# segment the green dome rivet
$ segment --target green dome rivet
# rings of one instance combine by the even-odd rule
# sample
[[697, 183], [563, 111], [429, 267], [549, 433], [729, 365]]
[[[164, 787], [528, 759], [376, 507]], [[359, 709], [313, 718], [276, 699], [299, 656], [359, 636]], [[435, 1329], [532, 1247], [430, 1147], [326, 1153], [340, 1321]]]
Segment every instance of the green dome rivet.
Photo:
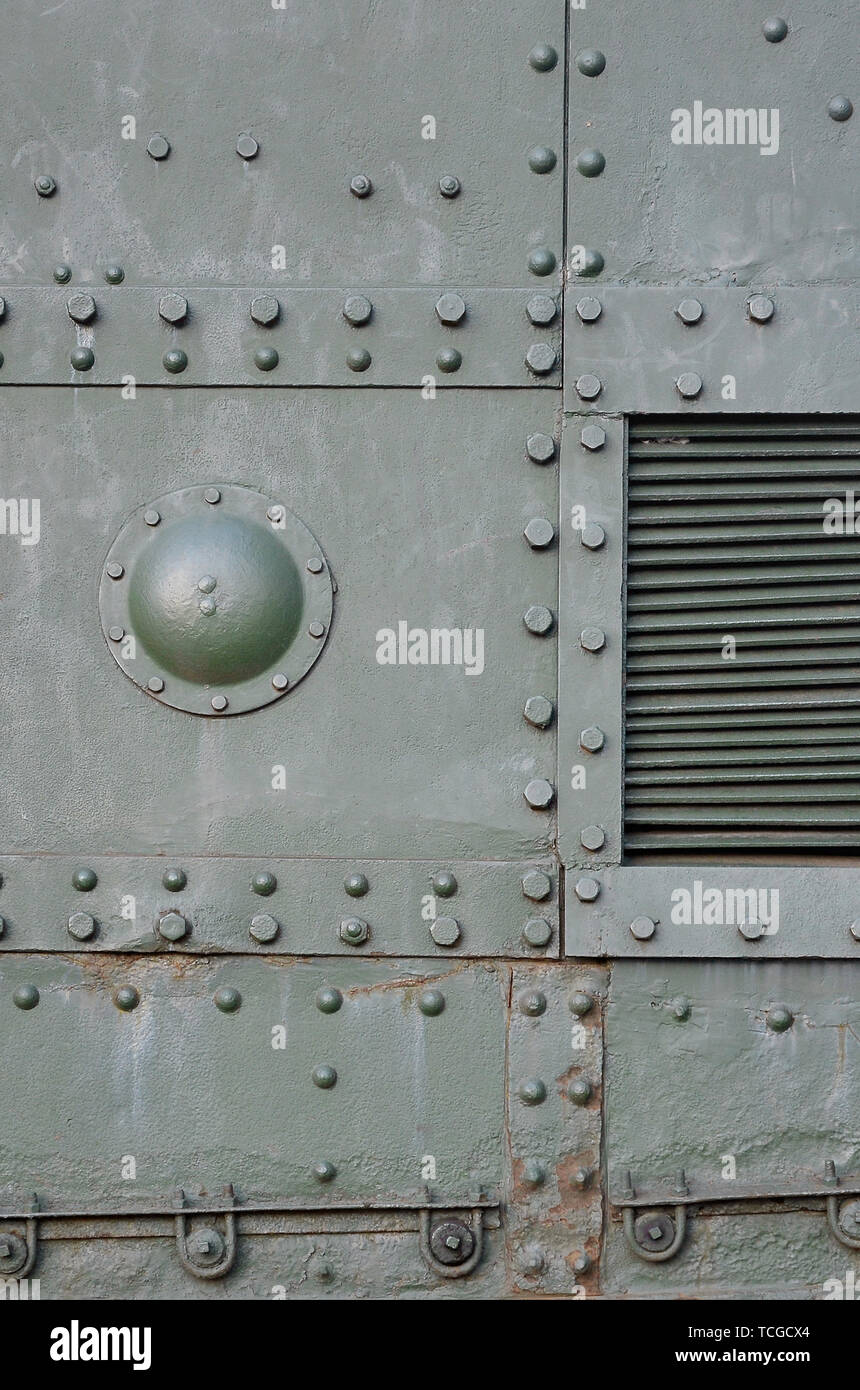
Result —
[[605, 264], [603, 255], [598, 251], [591, 249], [586, 249], [583, 256], [581, 265], [576, 272], [581, 276], [586, 277], [594, 277], [600, 274], [604, 269]]
[[259, 370], [266, 372], [273, 370], [279, 364], [279, 353], [274, 347], [259, 347], [254, 353], [254, 360], [255, 364]]
[[124, 271], [122, 267], [118, 265], [108, 265], [104, 271], [104, 278], [107, 283], [112, 284], [119, 284], [123, 282], [124, 278]]
[[346, 364], [348, 368], [354, 372], [364, 372], [371, 364], [371, 355], [365, 348], [354, 348], [349, 351], [346, 356]]
[[79, 347], [72, 350], [70, 357], [70, 362], [75, 371], [89, 371], [93, 366], [95, 362], [95, 356], [91, 349], [84, 347]]
[[776, 1005], [767, 1011], [766, 1019], [767, 1027], [774, 1032], [785, 1032], [793, 1025], [794, 1017], [790, 1010], [785, 1005]]
[[172, 374], [177, 374], [183, 372], [186, 368], [188, 364], [188, 358], [184, 350], [177, 348], [167, 350], [162, 359], [165, 370]]
[[593, 77], [601, 74], [606, 66], [606, 57], [601, 51], [594, 49], [585, 49], [576, 54], [575, 60], [576, 66], [581, 74]]
[[581, 174], [586, 177], [597, 177], [604, 171], [606, 163], [605, 156], [597, 149], [585, 149], [577, 156], [576, 167]]
[[578, 1106], [585, 1106], [591, 1098], [592, 1094], [592, 1089], [590, 1083], [582, 1077], [571, 1082], [568, 1091], [568, 1096], [572, 1103]]
[[315, 998], [316, 1007], [325, 1014], [333, 1014], [341, 1009], [343, 1002], [343, 996], [340, 990], [332, 986], [324, 986], [317, 991]]
[[163, 876], [162, 882], [165, 889], [171, 892], [178, 892], [184, 889], [187, 884], [187, 874], [180, 868], [174, 868], [166, 871]]
[[594, 1004], [594, 1000], [592, 996], [584, 992], [576, 992], [570, 997], [569, 1004], [570, 1011], [579, 1017], [585, 1016], [592, 1008]]
[[528, 60], [533, 69], [540, 72], [547, 72], [553, 70], [558, 62], [558, 52], [553, 46], [547, 43], [541, 43], [534, 46], [528, 56]]
[[539, 1078], [530, 1078], [519, 1085], [517, 1094], [524, 1104], [531, 1106], [540, 1104], [545, 1101], [547, 1093], [545, 1084]]
[[138, 1005], [140, 1001], [140, 997], [136, 988], [130, 985], [125, 985], [117, 989], [114, 994], [113, 999], [116, 1007], [122, 1011], [126, 1012], [134, 1010]]
[[778, 43], [783, 41], [788, 33], [788, 25], [784, 18], [774, 16], [765, 20], [762, 25], [762, 32], [766, 40], [771, 43]]
[[365, 874], [361, 872], [356, 872], [347, 876], [344, 882], [344, 888], [347, 894], [353, 897], [359, 897], [365, 895], [369, 890], [369, 882]]
[[322, 1089], [328, 1089], [334, 1086], [337, 1080], [337, 1073], [334, 1067], [323, 1064], [315, 1067], [312, 1072], [312, 1078], [314, 1085]]
[[337, 1171], [334, 1165], [328, 1161], [321, 1161], [313, 1165], [312, 1174], [319, 1182], [327, 1182], [331, 1181], [336, 1177]]
[[531, 170], [536, 173], [543, 174], [550, 172], [555, 168], [557, 161], [557, 156], [551, 148], [543, 146], [537, 146], [530, 150], [528, 157], [528, 163]]
[[546, 997], [541, 991], [530, 990], [520, 994], [518, 1002], [520, 1011], [527, 1016], [536, 1017], [540, 1016], [546, 1011], [547, 1003]]
[[447, 898], [452, 896], [457, 892], [458, 884], [456, 877], [451, 871], [439, 871], [432, 876], [431, 885], [435, 894], [442, 897]]
[[251, 888], [254, 893], [263, 896], [269, 896], [277, 889], [277, 880], [274, 874], [268, 871], [261, 871], [253, 876], [251, 883]]
[[83, 892], [89, 892], [97, 886], [98, 878], [96, 872], [90, 868], [80, 868], [73, 873], [72, 880], [73, 887], [78, 891]]
[[230, 1013], [237, 1011], [241, 1004], [241, 995], [235, 987], [224, 986], [217, 989], [213, 997], [215, 1005], [221, 1012]]
[[35, 985], [29, 984], [17, 986], [13, 993], [13, 1001], [16, 1007], [23, 1010], [30, 1010], [34, 1008], [38, 1005], [40, 998], [39, 990]]
[[420, 1011], [428, 1017], [437, 1016], [442, 1013], [445, 1007], [445, 998], [441, 991], [431, 989], [423, 992], [419, 998], [418, 1005]]
[[540, 276], [549, 276], [556, 268], [557, 263], [555, 254], [548, 248], [539, 247], [532, 250], [528, 258], [528, 268], [534, 274]]
[[455, 348], [444, 348], [437, 353], [436, 362], [438, 369], [446, 374], [456, 372], [462, 366], [462, 354]]

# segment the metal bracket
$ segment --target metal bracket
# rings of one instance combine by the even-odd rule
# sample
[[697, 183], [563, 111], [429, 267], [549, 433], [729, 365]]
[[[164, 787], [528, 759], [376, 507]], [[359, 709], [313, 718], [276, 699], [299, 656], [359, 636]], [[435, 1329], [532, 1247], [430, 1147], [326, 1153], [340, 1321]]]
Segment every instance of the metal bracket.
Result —
[[[223, 1217], [224, 1235], [215, 1226], [199, 1228], [189, 1235], [187, 1224], [187, 1214], [183, 1209], [186, 1201], [183, 1189], [178, 1188], [174, 1197], [174, 1206], [179, 1208], [175, 1218], [175, 1229], [177, 1248], [180, 1262], [186, 1271], [200, 1279], [212, 1280], [224, 1277], [231, 1269], [235, 1261], [237, 1246], [236, 1217], [231, 1209], [215, 1208]], [[232, 1183], [223, 1188], [223, 1198], [232, 1206], [235, 1200]]]

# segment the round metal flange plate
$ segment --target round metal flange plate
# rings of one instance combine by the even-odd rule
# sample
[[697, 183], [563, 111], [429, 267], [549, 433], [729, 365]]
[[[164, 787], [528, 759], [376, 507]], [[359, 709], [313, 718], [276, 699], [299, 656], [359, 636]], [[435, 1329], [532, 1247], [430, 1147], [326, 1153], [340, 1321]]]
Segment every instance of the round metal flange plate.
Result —
[[258, 709], [290, 692], [319, 658], [330, 632], [334, 588], [325, 556], [308, 527], [283, 504], [249, 487], [221, 484], [184, 488], [158, 498], [138, 509], [121, 527], [105, 559], [98, 595], [102, 631], [117, 665], [146, 695], [175, 709], [206, 716], [233, 715]]

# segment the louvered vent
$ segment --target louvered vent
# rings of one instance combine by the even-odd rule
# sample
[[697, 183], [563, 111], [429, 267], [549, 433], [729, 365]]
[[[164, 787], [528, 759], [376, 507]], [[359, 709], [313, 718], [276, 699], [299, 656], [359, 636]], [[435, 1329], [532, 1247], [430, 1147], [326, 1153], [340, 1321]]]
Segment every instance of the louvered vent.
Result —
[[629, 858], [690, 852], [800, 858], [805, 854], [856, 855], [860, 844], [860, 548], [850, 514], [842, 534], [824, 532], [825, 501], [860, 495], [860, 418], [776, 418], [630, 422], [627, 532], [626, 843]]

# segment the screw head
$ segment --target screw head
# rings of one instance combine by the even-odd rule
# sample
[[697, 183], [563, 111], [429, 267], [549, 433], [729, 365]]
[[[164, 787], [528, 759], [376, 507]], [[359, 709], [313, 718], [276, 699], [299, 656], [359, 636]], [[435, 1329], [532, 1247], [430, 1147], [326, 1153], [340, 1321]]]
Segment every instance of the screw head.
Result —
[[117, 284], [122, 283], [125, 277], [123, 267], [117, 264], [113, 264], [105, 267], [103, 274], [106, 283], [111, 284]]
[[56, 192], [57, 184], [53, 177], [49, 175], [39, 175], [34, 181], [34, 186], [39, 196], [45, 198], [52, 196]]
[[530, 297], [526, 306], [527, 316], [532, 324], [538, 326], [547, 326], [554, 322], [558, 313], [558, 303], [552, 296], [544, 294], [535, 294]]
[[587, 523], [580, 532], [580, 543], [586, 548], [592, 550], [596, 550], [600, 548], [604, 545], [606, 537], [603, 527], [596, 523]]
[[545, 174], [550, 172], [555, 168], [557, 161], [556, 153], [548, 146], [536, 146], [530, 150], [527, 157], [529, 168], [537, 174]]
[[788, 33], [788, 25], [784, 18], [778, 17], [770, 17], [763, 22], [762, 27], [762, 33], [766, 40], [771, 43], [778, 43], [783, 41]]
[[524, 529], [523, 535], [530, 546], [534, 549], [542, 549], [551, 545], [555, 537], [555, 530], [552, 522], [545, 518], [539, 517], [530, 520]]
[[537, 343], [529, 346], [525, 356], [525, 363], [528, 369], [535, 375], [541, 376], [549, 374], [557, 365], [557, 353], [550, 343]]
[[539, 43], [533, 47], [528, 56], [528, 60], [533, 69], [540, 72], [547, 72], [553, 70], [558, 62], [558, 54], [555, 48], [547, 43]]
[[438, 369], [446, 374], [456, 372], [462, 364], [462, 354], [455, 348], [444, 348], [437, 353], [436, 362]]
[[532, 1017], [539, 1017], [546, 1011], [547, 1003], [546, 997], [540, 990], [526, 990], [518, 997], [518, 1007], [523, 1014]]
[[314, 1085], [321, 1089], [330, 1089], [337, 1083], [337, 1073], [334, 1067], [326, 1064], [316, 1065], [311, 1074]]
[[361, 872], [356, 872], [347, 876], [344, 882], [344, 888], [347, 894], [353, 897], [360, 897], [365, 895], [369, 890], [369, 882], [365, 874]]
[[536, 635], [544, 636], [552, 630], [554, 623], [554, 618], [550, 609], [542, 605], [532, 605], [527, 610], [523, 618], [525, 625], [529, 631]]
[[592, 374], [584, 374], [576, 379], [575, 388], [580, 398], [584, 400], [592, 400], [597, 398], [601, 394], [602, 388], [602, 384], [599, 378]]
[[456, 919], [449, 917], [438, 917], [430, 924], [430, 935], [437, 946], [444, 947], [451, 947], [455, 945], [461, 936], [461, 928]]
[[538, 1078], [530, 1078], [520, 1083], [517, 1093], [522, 1103], [531, 1106], [541, 1104], [546, 1100], [547, 1092], [545, 1084]]
[[450, 326], [460, 323], [466, 314], [466, 305], [462, 296], [455, 292], [446, 292], [440, 296], [435, 305], [435, 311], [440, 323]]
[[228, 986], [218, 987], [213, 996], [214, 1002], [219, 1011], [226, 1013], [232, 1013], [237, 1011], [241, 1004], [241, 994], [236, 988]]
[[188, 932], [188, 922], [184, 916], [174, 911], [168, 911], [161, 914], [158, 921], [158, 933], [165, 939], [172, 942], [182, 939]]
[[748, 315], [751, 320], [760, 323], [765, 323], [771, 319], [775, 311], [774, 302], [769, 297], [762, 295], [755, 295], [749, 301], [747, 307]]
[[172, 374], [178, 374], [182, 372], [187, 368], [188, 362], [188, 358], [186, 353], [181, 349], [176, 348], [168, 350], [163, 356], [162, 361], [165, 370]]
[[321, 1182], [330, 1182], [336, 1177], [337, 1171], [336, 1167], [330, 1161], [324, 1160], [313, 1165], [312, 1172], [314, 1177]]
[[551, 878], [543, 870], [533, 869], [527, 871], [521, 878], [522, 894], [531, 901], [544, 901], [550, 897], [553, 885]]
[[365, 324], [371, 319], [373, 308], [371, 301], [362, 295], [349, 295], [344, 303], [342, 313], [344, 318], [354, 326], [361, 326]]
[[249, 935], [259, 943], [268, 943], [274, 940], [279, 934], [280, 926], [277, 920], [269, 914], [265, 913], [253, 915], [249, 928]]
[[342, 919], [339, 930], [340, 939], [348, 945], [357, 946], [363, 944], [369, 938], [370, 932], [368, 923], [356, 917]]
[[579, 743], [581, 748], [585, 751], [592, 753], [597, 753], [603, 748], [605, 741], [605, 736], [602, 730], [597, 726], [591, 726], [580, 732]]
[[591, 1010], [594, 1004], [594, 998], [586, 992], [576, 992], [569, 999], [569, 1010], [578, 1017], [583, 1017]]
[[604, 71], [606, 64], [606, 58], [601, 51], [594, 49], [584, 49], [575, 55], [576, 66], [581, 74], [593, 77], [598, 76]]
[[686, 399], [694, 399], [700, 394], [703, 388], [703, 383], [701, 377], [695, 373], [690, 372], [682, 373], [676, 380], [676, 388], [681, 396]]
[[77, 940], [89, 940], [96, 932], [96, 923], [93, 917], [85, 913], [77, 912], [69, 916], [67, 925], [69, 934]]
[[435, 895], [445, 898], [449, 898], [457, 892], [458, 884], [456, 877], [451, 871], [439, 871], [432, 876], [431, 885]]
[[120, 987], [114, 992], [113, 1001], [116, 1007], [122, 1011], [127, 1012], [134, 1010], [140, 1004], [140, 996], [138, 990], [133, 986], [129, 985], [125, 985]]
[[827, 106], [828, 115], [835, 121], [840, 122], [847, 121], [852, 116], [854, 108], [852, 102], [846, 97], [842, 96], [832, 97]]
[[149, 156], [156, 161], [160, 161], [166, 159], [170, 153], [171, 147], [169, 142], [161, 133], [154, 133], [150, 138], [147, 144], [146, 149]]
[[72, 884], [75, 889], [80, 892], [90, 892], [95, 888], [98, 882], [98, 878], [96, 872], [90, 868], [80, 868], [73, 872], [72, 880]]
[[583, 323], [588, 323], [593, 322], [600, 318], [602, 311], [602, 306], [600, 301], [596, 298], [592, 296], [585, 296], [578, 301], [576, 305], [576, 311], [578, 316]]
[[656, 924], [650, 917], [644, 916], [638, 916], [631, 921], [629, 925], [629, 929], [634, 938], [642, 941], [647, 940], [654, 936], [656, 929]]
[[605, 156], [598, 149], [585, 149], [580, 152], [576, 159], [576, 169], [585, 177], [597, 177], [604, 171], [606, 163]]
[[543, 277], [550, 275], [555, 271], [557, 263], [556, 256], [548, 247], [536, 247], [530, 253], [528, 259], [528, 267], [532, 274]]
[[331, 986], [324, 986], [317, 991], [315, 998], [315, 1003], [318, 1010], [326, 1014], [332, 1014], [339, 1011], [343, 1003], [343, 996], [340, 990]]
[[256, 139], [250, 133], [242, 133], [237, 137], [236, 148], [237, 153], [243, 160], [250, 160], [255, 158], [259, 152], [259, 145]]
[[451, 175], [440, 177], [439, 184], [439, 190], [442, 196], [449, 199], [457, 197], [461, 190], [461, 185], [459, 179]]
[[354, 372], [363, 372], [367, 370], [371, 364], [372, 359], [370, 353], [365, 349], [361, 348], [353, 348], [346, 353], [346, 364], [349, 369]]
[[40, 998], [40, 994], [38, 989], [35, 985], [29, 984], [25, 984], [17, 987], [14, 991], [12, 996], [14, 1005], [23, 1011], [28, 1011], [34, 1008], [38, 1005]]
[[529, 458], [535, 463], [546, 464], [554, 458], [556, 450], [555, 442], [551, 436], [539, 433], [529, 436], [526, 445], [526, 450]]
[[259, 325], [268, 327], [277, 322], [280, 315], [280, 302], [276, 296], [269, 294], [257, 296], [250, 301], [249, 313], [252, 320]]
[[52, 274], [55, 281], [60, 284], [64, 284], [69, 282], [72, 276], [72, 272], [71, 267], [66, 264], [58, 264], [53, 269]]
[[525, 720], [537, 728], [542, 729], [549, 727], [552, 722], [554, 714], [553, 702], [546, 697], [541, 695], [529, 697], [526, 701], [523, 712]]
[[270, 346], [256, 348], [254, 355], [254, 362], [258, 370], [266, 372], [273, 370], [279, 364], [279, 354], [277, 350]]
[[601, 827], [597, 825], [588, 825], [582, 829], [580, 836], [580, 841], [583, 847], [590, 852], [596, 852], [604, 847], [606, 840], [605, 833]]
[[572, 1103], [578, 1106], [585, 1106], [591, 1098], [592, 1094], [592, 1088], [589, 1082], [583, 1078], [578, 1078], [570, 1083], [568, 1090], [568, 1096]]
[[525, 944], [537, 948], [543, 948], [548, 945], [552, 937], [552, 928], [549, 922], [543, 918], [531, 918], [525, 923], [521, 935]]
[[780, 1033], [790, 1029], [794, 1021], [794, 1017], [790, 1010], [785, 1005], [779, 1004], [771, 1007], [766, 1013], [766, 1025], [769, 1030]]
[[372, 183], [369, 177], [363, 174], [356, 174], [350, 181], [350, 191], [356, 198], [366, 198], [372, 193]]
[[580, 434], [580, 440], [582, 447], [590, 451], [598, 451], [604, 447], [606, 440], [606, 433], [602, 426], [590, 424], [583, 427]]
[[596, 653], [603, 649], [605, 645], [605, 634], [600, 628], [587, 628], [582, 631], [580, 637], [580, 643], [583, 649], [591, 653]]
[[583, 902], [592, 902], [596, 900], [599, 895], [601, 888], [599, 881], [588, 877], [582, 877], [576, 881], [574, 888], [575, 893], [578, 899]]
[[528, 805], [534, 810], [546, 810], [553, 804], [555, 797], [555, 790], [552, 784], [546, 779], [534, 779], [529, 781], [524, 790], [524, 797]]
[[70, 318], [76, 323], [85, 324], [89, 322], [96, 316], [96, 306], [93, 296], [88, 293], [78, 293], [71, 296], [67, 302], [67, 311]]
[[674, 312], [683, 323], [690, 326], [700, 322], [704, 314], [704, 308], [700, 301], [694, 298], [684, 298], [676, 307]]
[[250, 885], [252, 891], [261, 896], [269, 896], [277, 889], [277, 880], [274, 874], [269, 871], [260, 871], [253, 876]]
[[418, 1000], [419, 1010], [425, 1015], [429, 1017], [437, 1016], [442, 1013], [445, 1007], [445, 997], [440, 991], [433, 989], [423, 991]]
[[184, 295], [171, 293], [161, 297], [158, 308], [159, 315], [165, 322], [175, 325], [182, 323], [186, 319], [188, 312], [188, 302]]
[[95, 358], [93, 351], [85, 347], [76, 347], [70, 354], [70, 363], [73, 369], [77, 371], [89, 371], [94, 366]]

